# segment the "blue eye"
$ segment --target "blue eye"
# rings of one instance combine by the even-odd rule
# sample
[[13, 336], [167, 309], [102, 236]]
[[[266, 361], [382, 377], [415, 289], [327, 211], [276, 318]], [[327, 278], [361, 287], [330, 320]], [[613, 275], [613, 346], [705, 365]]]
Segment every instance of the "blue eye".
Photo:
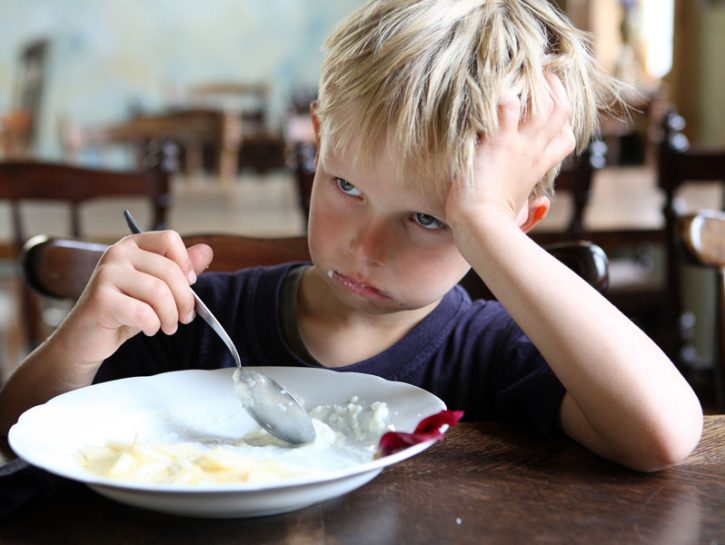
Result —
[[445, 226], [441, 221], [430, 215], [422, 213], [415, 213], [413, 216], [413, 220], [419, 225], [424, 228], [431, 230], [441, 229]]
[[352, 184], [345, 180], [341, 178], [336, 178], [336, 182], [339, 189], [344, 193], [351, 196], [360, 196], [361, 194], [359, 190]]

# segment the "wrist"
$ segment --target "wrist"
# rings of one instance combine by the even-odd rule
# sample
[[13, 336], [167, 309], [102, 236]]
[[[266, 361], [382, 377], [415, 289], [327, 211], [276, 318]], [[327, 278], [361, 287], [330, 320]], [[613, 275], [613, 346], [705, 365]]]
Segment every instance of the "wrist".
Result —
[[515, 213], [501, 206], [490, 204], [484, 204], [473, 207], [461, 207], [448, 218], [448, 224], [455, 236], [465, 233], [485, 233], [491, 230], [496, 231], [500, 229], [513, 229], [520, 232], [520, 227]]
[[98, 358], [89, 347], [92, 343], [85, 339], [84, 331], [91, 331], [89, 327], [84, 327], [69, 315], [52, 333], [40, 347], [45, 352], [55, 361], [69, 366], [78, 371], [79, 375], [88, 375], [92, 378], [102, 362], [103, 358]]

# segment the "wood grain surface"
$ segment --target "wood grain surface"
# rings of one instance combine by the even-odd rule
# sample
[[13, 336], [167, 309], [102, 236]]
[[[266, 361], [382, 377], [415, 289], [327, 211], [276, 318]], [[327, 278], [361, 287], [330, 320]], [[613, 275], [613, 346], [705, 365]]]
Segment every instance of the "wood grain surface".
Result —
[[418, 456], [387, 469], [370, 483], [347, 495], [291, 513], [251, 519], [211, 520], [176, 517], [114, 503], [77, 484], [69, 483], [54, 497], [28, 506], [0, 524], [0, 544], [72, 543], [77, 544], [238, 544], [402, 544], [519, 544], [546, 543], [658, 544], [725, 543], [725, 415], [707, 416], [702, 443], [684, 464], [655, 474], [640, 474], [600, 459], [567, 439], [545, 439], [529, 431], [501, 423], [463, 423], [449, 430], [444, 440]]

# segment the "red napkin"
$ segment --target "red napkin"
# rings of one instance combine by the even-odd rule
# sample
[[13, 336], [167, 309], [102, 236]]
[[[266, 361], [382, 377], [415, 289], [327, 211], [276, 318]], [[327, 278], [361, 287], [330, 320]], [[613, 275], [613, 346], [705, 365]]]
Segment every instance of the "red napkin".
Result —
[[413, 433], [404, 432], [387, 432], [381, 436], [376, 454], [376, 458], [389, 455], [419, 443], [431, 440], [441, 440], [445, 431], [451, 426], [454, 426], [463, 416], [463, 411], [456, 411], [444, 410], [429, 416], [421, 420]]

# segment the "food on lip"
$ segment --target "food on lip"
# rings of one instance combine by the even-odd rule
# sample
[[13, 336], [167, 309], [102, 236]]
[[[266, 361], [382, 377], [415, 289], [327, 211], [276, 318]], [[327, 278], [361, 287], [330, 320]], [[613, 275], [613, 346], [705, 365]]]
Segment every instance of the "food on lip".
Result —
[[341, 273], [337, 271], [329, 270], [328, 273], [328, 277], [335, 280], [339, 283], [355, 293], [369, 297], [371, 296], [376, 298], [385, 299], [390, 299], [390, 296], [376, 287], [365, 282]]
[[128, 482], [179, 485], [196, 485], [273, 482], [289, 479], [318, 476], [331, 471], [341, 470], [372, 460], [381, 434], [390, 429], [388, 406], [378, 401], [365, 407], [357, 398], [352, 398], [349, 403], [342, 405], [324, 405], [313, 408], [310, 412], [317, 435], [315, 441], [301, 445], [291, 445], [272, 436], [259, 427], [236, 442], [224, 441], [165, 443], [108, 441], [101, 445], [86, 447], [80, 454], [81, 465], [88, 471], [98, 476]]

